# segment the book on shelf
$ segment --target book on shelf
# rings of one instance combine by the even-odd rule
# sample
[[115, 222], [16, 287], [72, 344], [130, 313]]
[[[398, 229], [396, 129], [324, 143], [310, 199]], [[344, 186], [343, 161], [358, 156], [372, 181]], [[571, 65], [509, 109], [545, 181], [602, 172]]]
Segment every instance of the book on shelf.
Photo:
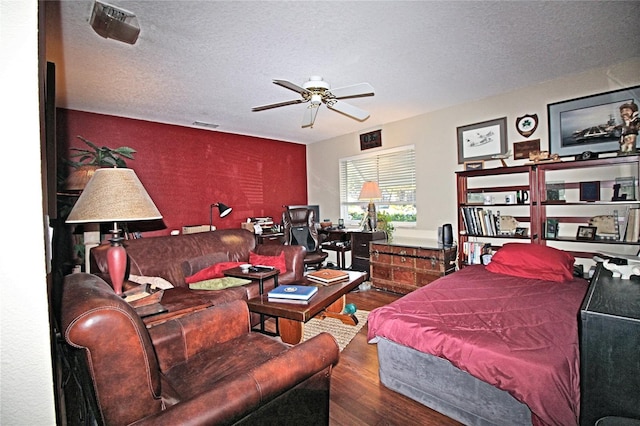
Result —
[[491, 253], [491, 245], [487, 243], [466, 241], [463, 246], [463, 251], [466, 263], [469, 265], [478, 264], [482, 264], [482, 255]]
[[626, 242], [638, 242], [638, 236], [640, 232], [640, 210], [636, 208], [630, 208], [624, 240]]
[[497, 236], [499, 233], [499, 228], [497, 224], [499, 219], [499, 211], [495, 213], [492, 210], [481, 207], [460, 207], [465, 229], [468, 235], [477, 236]]
[[277, 299], [284, 299], [301, 300], [305, 301], [310, 299], [314, 295], [318, 292], [318, 288], [314, 286], [292, 285], [282, 285], [284, 286], [279, 286], [268, 292], [268, 298], [272, 300]]
[[321, 269], [307, 274], [306, 277], [311, 280], [317, 282], [324, 284], [331, 284], [343, 281], [349, 279], [349, 275], [346, 271], [330, 269]]

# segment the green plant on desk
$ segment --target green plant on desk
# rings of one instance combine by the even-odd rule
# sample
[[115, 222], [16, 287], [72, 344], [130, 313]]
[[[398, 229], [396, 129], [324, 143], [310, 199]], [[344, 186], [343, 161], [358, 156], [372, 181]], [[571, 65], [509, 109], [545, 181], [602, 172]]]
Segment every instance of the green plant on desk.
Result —
[[385, 232], [389, 241], [392, 241], [393, 237], [393, 233], [395, 229], [393, 223], [392, 223], [390, 214], [382, 211], [377, 211], [377, 229]]

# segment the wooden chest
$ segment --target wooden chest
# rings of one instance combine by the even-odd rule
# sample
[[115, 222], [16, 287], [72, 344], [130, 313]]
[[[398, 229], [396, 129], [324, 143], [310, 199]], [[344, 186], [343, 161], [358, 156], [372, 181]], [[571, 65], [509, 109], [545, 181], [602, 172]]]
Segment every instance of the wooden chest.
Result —
[[438, 245], [436, 241], [419, 239], [404, 239], [388, 242], [372, 242], [370, 247], [371, 281], [374, 287], [402, 294], [406, 294], [432, 282], [440, 277], [455, 271], [456, 255], [456, 247], [443, 247]]

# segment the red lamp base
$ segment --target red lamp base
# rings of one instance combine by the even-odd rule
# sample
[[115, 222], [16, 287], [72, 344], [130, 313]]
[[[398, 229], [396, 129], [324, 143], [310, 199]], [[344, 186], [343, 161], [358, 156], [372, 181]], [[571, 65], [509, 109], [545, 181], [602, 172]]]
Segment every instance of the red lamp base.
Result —
[[127, 257], [125, 248], [121, 244], [122, 238], [114, 238], [110, 240], [111, 242], [111, 246], [107, 252], [107, 262], [109, 274], [115, 294], [122, 295], [123, 285], [127, 262]]

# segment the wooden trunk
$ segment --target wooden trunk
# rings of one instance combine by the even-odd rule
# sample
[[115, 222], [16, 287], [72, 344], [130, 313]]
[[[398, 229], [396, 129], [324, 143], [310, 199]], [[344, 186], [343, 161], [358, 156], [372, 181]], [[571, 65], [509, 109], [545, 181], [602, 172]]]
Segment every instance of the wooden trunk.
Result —
[[455, 271], [456, 247], [443, 247], [432, 241], [426, 240], [409, 241], [405, 239], [385, 243], [377, 242], [371, 242], [371, 282], [374, 287], [402, 294], [406, 294], [432, 282], [442, 276]]

